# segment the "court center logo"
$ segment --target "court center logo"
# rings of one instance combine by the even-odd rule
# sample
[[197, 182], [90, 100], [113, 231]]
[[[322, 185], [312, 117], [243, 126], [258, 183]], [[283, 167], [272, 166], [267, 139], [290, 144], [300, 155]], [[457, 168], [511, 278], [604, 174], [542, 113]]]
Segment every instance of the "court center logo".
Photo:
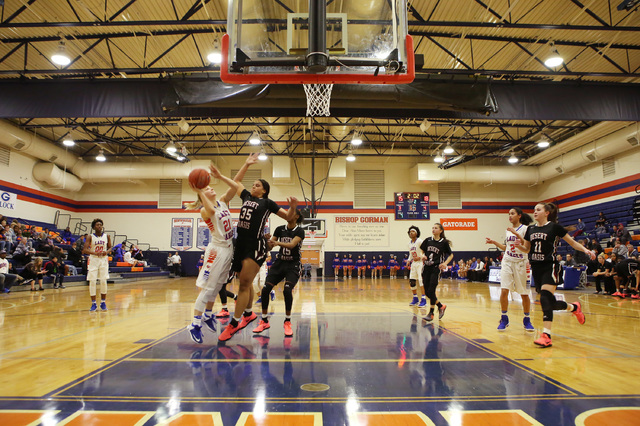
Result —
[[6, 192], [2, 191], [4, 192], [0, 192], [0, 208], [14, 211], [16, 208], [17, 195], [13, 193]]

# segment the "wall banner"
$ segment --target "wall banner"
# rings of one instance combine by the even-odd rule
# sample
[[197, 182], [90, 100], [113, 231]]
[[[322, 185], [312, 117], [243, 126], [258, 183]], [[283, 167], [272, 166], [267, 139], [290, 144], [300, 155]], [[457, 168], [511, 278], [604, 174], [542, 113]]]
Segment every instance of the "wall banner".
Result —
[[442, 218], [440, 221], [445, 231], [453, 230], [478, 230], [478, 219], [474, 218], [462, 218], [458, 219], [452, 218]]
[[201, 250], [205, 250], [209, 243], [210, 239], [210, 232], [203, 218], [197, 218], [196, 244], [196, 247]]
[[390, 237], [390, 225], [388, 216], [336, 216], [334, 220], [334, 235], [336, 247], [351, 247], [374, 248], [378, 249], [389, 247]]
[[16, 209], [17, 199], [17, 194], [3, 191], [0, 191], [0, 209], [10, 213], [15, 213]]
[[171, 245], [172, 249], [180, 251], [186, 251], [193, 247], [193, 218], [172, 218], [171, 241]]

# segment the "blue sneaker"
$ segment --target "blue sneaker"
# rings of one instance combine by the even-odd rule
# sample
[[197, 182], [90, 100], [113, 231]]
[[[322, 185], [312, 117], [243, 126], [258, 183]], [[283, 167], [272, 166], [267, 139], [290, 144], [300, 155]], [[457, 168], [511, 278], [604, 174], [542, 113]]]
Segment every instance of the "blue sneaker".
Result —
[[274, 301], [276, 297], [275, 289], [274, 291], [273, 289], [270, 293], [271, 301]]
[[505, 331], [509, 324], [508, 316], [504, 315], [502, 315], [501, 318], [499, 325], [497, 329], [499, 331]]
[[215, 318], [212, 316], [208, 316], [210, 317], [205, 317], [207, 318], [203, 320], [204, 324], [213, 332], [216, 332], [215, 324], [216, 322]]
[[419, 300], [417, 296], [414, 296], [412, 300], [409, 305], [410, 306], [416, 306], [419, 302]]
[[100, 307], [102, 311], [106, 311], [107, 309], [106, 303], [103, 300], [100, 305]]
[[523, 321], [524, 329], [528, 332], [534, 332], [535, 330], [535, 329], [531, 322], [530, 317], [524, 317]]
[[4, 288], [3, 291], [3, 292], [7, 294], [11, 292], [12, 291], [8, 288]]
[[196, 343], [201, 344], [203, 343], [203, 338], [201, 328], [203, 327], [190, 324], [187, 328], [190, 334], [191, 339]]
[[419, 303], [418, 306], [420, 308], [426, 307], [427, 303], [427, 302], [426, 298], [422, 298]]
[[256, 304], [260, 304], [262, 303], [261, 298], [260, 296], [255, 303]]
[[95, 302], [93, 303], [92, 304], [90, 310], [91, 312], [95, 312], [97, 310], [97, 306]]

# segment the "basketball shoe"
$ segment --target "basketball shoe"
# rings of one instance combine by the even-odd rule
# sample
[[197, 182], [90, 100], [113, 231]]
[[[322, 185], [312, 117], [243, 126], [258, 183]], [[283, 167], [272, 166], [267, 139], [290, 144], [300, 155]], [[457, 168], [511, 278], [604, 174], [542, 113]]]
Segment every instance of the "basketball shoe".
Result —
[[216, 330], [215, 325], [216, 321], [214, 316], [209, 316], [204, 319], [203, 318], [203, 322], [212, 332], [216, 332]]
[[191, 339], [196, 343], [201, 344], [203, 343], [203, 339], [201, 327], [193, 324], [190, 324], [190, 325], [186, 327], [189, 332]]
[[506, 329], [509, 325], [509, 321], [508, 316], [502, 314], [500, 322], [497, 328], [498, 331], [502, 332], [506, 330]]
[[217, 318], [228, 318], [230, 315], [228, 309], [224, 308], [222, 308], [220, 312], [219, 312], [214, 316]]
[[410, 306], [416, 306], [419, 302], [419, 300], [417, 296], [413, 296], [413, 298], [409, 305]]
[[438, 308], [439, 314], [439, 319], [442, 319], [445, 313], [447, 306], [448, 305], [442, 304], [442, 306]]
[[100, 307], [102, 311], [107, 311], [107, 307], [105, 301], [103, 301], [100, 303]]
[[242, 330], [244, 328], [249, 324], [254, 321], [257, 317], [256, 313], [252, 311], [250, 315], [244, 315], [243, 313], [242, 319], [238, 326], [238, 330]]
[[426, 298], [422, 297], [424, 298], [421, 298], [420, 303], [418, 305], [419, 308], [422, 308], [426, 307], [427, 303], [427, 302]]
[[92, 312], [95, 312], [97, 309], [97, 304], [94, 302], [93, 302], [90, 308], [91, 313]]
[[286, 337], [290, 337], [293, 336], [293, 333], [291, 325], [291, 321], [287, 320], [285, 320], [284, 323], [284, 333]]
[[253, 333], [260, 333], [265, 330], [270, 328], [270, 324], [268, 321], [260, 320], [260, 322], [258, 326], [254, 329], [253, 328]]
[[531, 322], [530, 317], [524, 317], [523, 319], [523, 323], [525, 331], [530, 332], [536, 331], [535, 330], [535, 329]]
[[572, 304], [575, 305], [575, 309], [572, 313], [576, 318], [581, 325], [585, 323], [585, 316], [583, 312], [582, 311], [580, 302], [576, 302]]
[[219, 336], [219, 341], [224, 341], [222, 342], [229, 340], [238, 330], [239, 332], [239, 324], [236, 326], [232, 326], [234, 325], [230, 323], [222, 332]]
[[552, 345], [552, 341], [550, 336], [546, 333], [541, 333], [540, 337], [536, 340], [535, 339], [534, 344], [542, 348], [551, 347]]

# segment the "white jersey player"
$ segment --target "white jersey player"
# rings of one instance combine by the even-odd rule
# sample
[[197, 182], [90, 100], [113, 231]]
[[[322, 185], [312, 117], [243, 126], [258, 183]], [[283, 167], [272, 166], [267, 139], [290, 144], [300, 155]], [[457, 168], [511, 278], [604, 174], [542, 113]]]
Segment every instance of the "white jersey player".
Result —
[[97, 310], [96, 294], [97, 292], [96, 284], [99, 280], [100, 285], [101, 301], [100, 307], [102, 311], [107, 311], [106, 302], [108, 271], [108, 257], [112, 248], [112, 243], [109, 235], [104, 234], [103, 221], [97, 218], [93, 220], [91, 226], [94, 232], [86, 239], [83, 249], [83, 254], [89, 254], [87, 269], [87, 279], [89, 283], [90, 296], [92, 301], [90, 311], [93, 312]]
[[527, 229], [527, 225], [532, 222], [531, 217], [519, 208], [513, 208], [509, 210], [509, 220], [512, 226], [507, 229], [505, 243], [501, 244], [489, 238], [486, 238], [486, 244], [493, 244], [504, 252], [501, 268], [501, 294], [500, 298], [502, 314], [500, 322], [498, 327], [498, 331], [505, 331], [509, 324], [508, 314], [509, 292], [512, 291], [521, 295], [524, 314], [523, 325], [526, 331], [533, 332], [535, 329], [531, 323], [529, 315], [530, 309], [530, 293], [527, 287], [527, 254], [515, 247], [520, 244], [520, 239], [516, 236], [516, 232], [521, 237], [525, 236]]
[[[408, 231], [408, 234], [410, 238], [409, 247], [409, 258], [411, 262], [409, 278], [411, 290], [413, 294], [413, 297], [410, 306], [418, 305], [420, 307], [426, 306], [426, 295], [422, 280], [422, 275], [423, 263], [421, 259], [423, 253], [421, 247], [423, 240], [419, 238], [420, 236], [420, 232], [419, 228], [415, 226], [411, 226]], [[422, 296], [420, 302], [418, 299], [417, 290], [418, 284], [422, 291]]]
[[215, 321], [212, 310], [215, 299], [228, 278], [233, 255], [233, 224], [228, 204], [237, 191], [238, 184], [232, 180], [224, 176], [212, 165], [210, 169], [212, 176], [225, 182], [231, 188], [217, 201], [215, 189], [208, 186], [202, 189], [191, 187], [197, 194], [198, 198], [196, 202], [186, 206], [190, 210], [198, 209], [210, 232], [210, 242], [205, 252], [203, 265], [196, 280], [196, 284], [201, 290], [195, 302], [193, 321], [187, 328], [193, 341], [197, 343], [203, 343], [202, 325], [203, 321], [211, 331], [215, 331]]

